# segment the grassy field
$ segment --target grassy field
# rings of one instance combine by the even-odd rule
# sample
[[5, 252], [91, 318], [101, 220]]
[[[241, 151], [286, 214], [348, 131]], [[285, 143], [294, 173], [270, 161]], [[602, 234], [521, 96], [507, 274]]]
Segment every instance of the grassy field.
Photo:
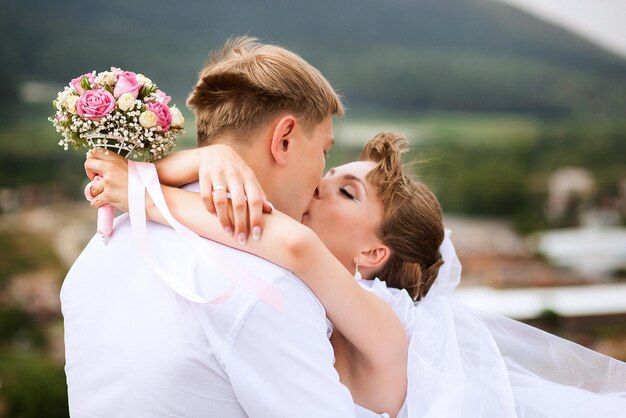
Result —
[[[550, 119], [514, 114], [473, 113], [445, 113], [399, 114], [350, 111], [347, 117], [335, 120], [335, 135], [337, 143], [327, 163], [329, 167], [356, 159], [363, 145], [379, 131], [405, 132], [411, 144], [415, 158], [429, 162], [415, 166], [421, 179], [435, 190], [446, 211], [501, 217], [513, 220], [526, 219], [520, 229], [526, 232], [545, 226], [541, 220], [548, 179], [553, 171], [565, 166], [576, 166], [588, 169], [597, 181], [596, 195], [592, 197], [598, 200], [619, 194], [620, 182], [626, 175], [626, 165], [623, 157], [626, 153], [626, 122], [620, 119], [591, 116]], [[52, 191], [62, 197], [81, 199], [81, 185], [85, 183], [82, 152], [65, 152], [57, 144], [60, 136], [46, 119], [52, 113], [49, 106], [33, 105], [21, 109], [20, 116], [3, 123], [0, 130], [0, 188], [36, 187], [45, 192]], [[178, 150], [195, 146], [193, 118], [186, 113], [187, 132], [179, 141]]]
[[[488, 147], [509, 147], [519, 144], [526, 144], [534, 142], [544, 133], [549, 132], [556, 135], [563, 135], [567, 129], [581, 129], [591, 135], [606, 135], [610, 130], [626, 129], [626, 124], [615, 118], [584, 116], [576, 118], [554, 119], [540, 119], [536, 117], [519, 114], [485, 113], [443, 113], [393, 114], [386, 112], [367, 112], [349, 111], [346, 117], [335, 119], [334, 124], [337, 148], [361, 146], [377, 133], [385, 130], [405, 133], [413, 146], [457, 143]], [[53, 114], [51, 105], [23, 105], [18, 114], [9, 120], [0, 121], [0, 156], [26, 156], [47, 155], [63, 152], [57, 144], [61, 134], [56, 133], [47, 118]], [[182, 149], [195, 146], [195, 131], [192, 114], [184, 112], [186, 123], [186, 133], [179, 138], [177, 148]]]
[[[382, 117], [372, 117], [357, 113], [335, 120], [335, 134], [337, 142], [328, 164], [335, 165], [357, 157], [361, 146], [380, 131], [393, 131], [405, 133], [413, 146], [419, 147], [464, 141], [496, 147], [510, 147], [515, 143], [532, 141], [540, 128], [538, 122], [530, 117], [506, 115], [456, 114], [394, 115]], [[82, 152], [65, 152], [57, 145], [60, 137], [47, 119], [53, 113], [49, 105], [24, 105], [17, 116], [8, 121], [0, 122], [0, 187], [18, 187], [30, 184], [74, 183], [72, 173], [82, 176], [82, 163], [84, 158]], [[195, 131], [192, 114], [186, 112], [185, 117], [187, 126], [186, 133], [178, 139], [177, 149], [195, 147]]]
[[537, 138], [540, 127], [540, 121], [530, 116], [503, 114], [432, 113], [417, 115], [398, 115], [385, 117], [358, 115], [350, 115], [335, 122], [335, 133], [340, 145], [344, 143], [350, 145], [362, 145], [377, 133], [383, 131], [403, 132], [414, 146], [419, 146], [426, 143], [470, 141], [474, 144], [493, 146], [510, 146], [515, 142], [525, 142], [532, 141]]

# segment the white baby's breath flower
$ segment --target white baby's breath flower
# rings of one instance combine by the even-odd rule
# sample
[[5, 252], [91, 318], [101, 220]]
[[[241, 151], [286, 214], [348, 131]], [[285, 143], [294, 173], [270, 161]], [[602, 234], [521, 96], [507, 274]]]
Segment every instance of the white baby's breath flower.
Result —
[[147, 111], [142, 112], [139, 117], [139, 121], [142, 126], [146, 128], [150, 128], [154, 127], [157, 123], [157, 117], [155, 113], [151, 111], [147, 110]]
[[182, 114], [179, 109], [175, 106], [174, 106], [169, 109], [170, 110], [171, 118], [171, 127], [178, 128], [183, 128], [184, 126], [184, 118]]
[[102, 85], [113, 86], [116, 84], [116, 77], [114, 73], [110, 71], [106, 71], [98, 73], [97, 78], [97, 82]]
[[78, 95], [78, 93], [74, 89], [69, 87], [65, 87], [64, 90], [58, 93], [56, 102], [62, 106], [63, 103], [69, 95]]

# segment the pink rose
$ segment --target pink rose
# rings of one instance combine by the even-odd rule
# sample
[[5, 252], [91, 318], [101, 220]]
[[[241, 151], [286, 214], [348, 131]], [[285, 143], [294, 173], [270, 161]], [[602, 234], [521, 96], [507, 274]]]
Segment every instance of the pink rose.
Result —
[[91, 73], [87, 73], [71, 80], [69, 84], [70, 87], [80, 94], [84, 93], [85, 90], [82, 88], [81, 83], [82, 78], [85, 77], [87, 78], [90, 84], [95, 84], [95, 78], [93, 74]]
[[164, 92], [159, 89], [157, 89], [155, 93], [157, 97], [157, 100], [164, 105], [168, 105], [171, 99], [171, 97], [166, 95]]
[[161, 131], [166, 131], [170, 128], [171, 122], [171, 114], [169, 108], [165, 105], [159, 102], [150, 102], [148, 105], [148, 110], [152, 111], [156, 115], [157, 119], [157, 124], [161, 129]]
[[107, 115], [115, 108], [115, 99], [111, 93], [104, 89], [100, 89], [96, 90], [89, 90], [82, 93], [77, 102], [76, 107], [77, 113], [82, 117], [90, 119], [98, 120]]
[[143, 85], [143, 84], [138, 81], [135, 73], [126, 71], [120, 71], [118, 68], [116, 72], [117, 76], [117, 81], [114, 89], [113, 94], [115, 98], [119, 98], [122, 94], [127, 93], [132, 94], [134, 98], [137, 98], [139, 92]]

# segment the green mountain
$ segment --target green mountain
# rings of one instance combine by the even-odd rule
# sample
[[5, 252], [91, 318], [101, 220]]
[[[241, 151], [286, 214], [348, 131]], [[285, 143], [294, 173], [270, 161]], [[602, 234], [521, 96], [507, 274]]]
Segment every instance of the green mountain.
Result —
[[344, 95], [351, 109], [383, 108], [409, 112], [435, 110], [521, 112], [545, 115], [563, 115], [583, 113], [622, 114], [626, 108], [626, 60], [602, 49], [578, 36], [540, 20], [514, 7], [491, 0], [324, 0], [301, 2], [284, 0], [220, 1], [109, 0], [105, 2], [6, 0], [0, 7], [0, 49], [3, 59], [0, 75], [6, 81], [0, 91], [5, 102], [16, 96], [13, 87], [28, 79], [65, 83], [72, 77], [92, 69], [101, 70], [113, 65], [145, 73], [182, 103], [209, 51], [219, 47], [226, 37], [247, 34], [294, 49], [318, 67]]

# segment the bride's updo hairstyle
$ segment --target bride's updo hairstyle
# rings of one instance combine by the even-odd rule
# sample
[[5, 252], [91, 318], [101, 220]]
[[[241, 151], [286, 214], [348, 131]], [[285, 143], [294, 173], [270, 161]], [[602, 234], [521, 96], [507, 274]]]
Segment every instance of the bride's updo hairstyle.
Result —
[[443, 262], [439, 249], [444, 237], [444, 229], [441, 208], [437, 199], [426, 185], [410, 177], [402, 162], [402, 154], [408, 150], [407, 140], [400, 134], [383, 132], [377, 135], [367, 143], [360, 157], [361, 161], [373, 161], [377, 165], [368, 173], [367, 178], [377, 189], [378, 194], [384, 205], [384, 213], [376, 234], [391, 250], [390, 258], [382, 269], [376, 273], [380, 280], [384, 280], [389, 286], [407, 290], [413, 299], [419, 300], [425, 296], [436, 278], [439, 269]]

